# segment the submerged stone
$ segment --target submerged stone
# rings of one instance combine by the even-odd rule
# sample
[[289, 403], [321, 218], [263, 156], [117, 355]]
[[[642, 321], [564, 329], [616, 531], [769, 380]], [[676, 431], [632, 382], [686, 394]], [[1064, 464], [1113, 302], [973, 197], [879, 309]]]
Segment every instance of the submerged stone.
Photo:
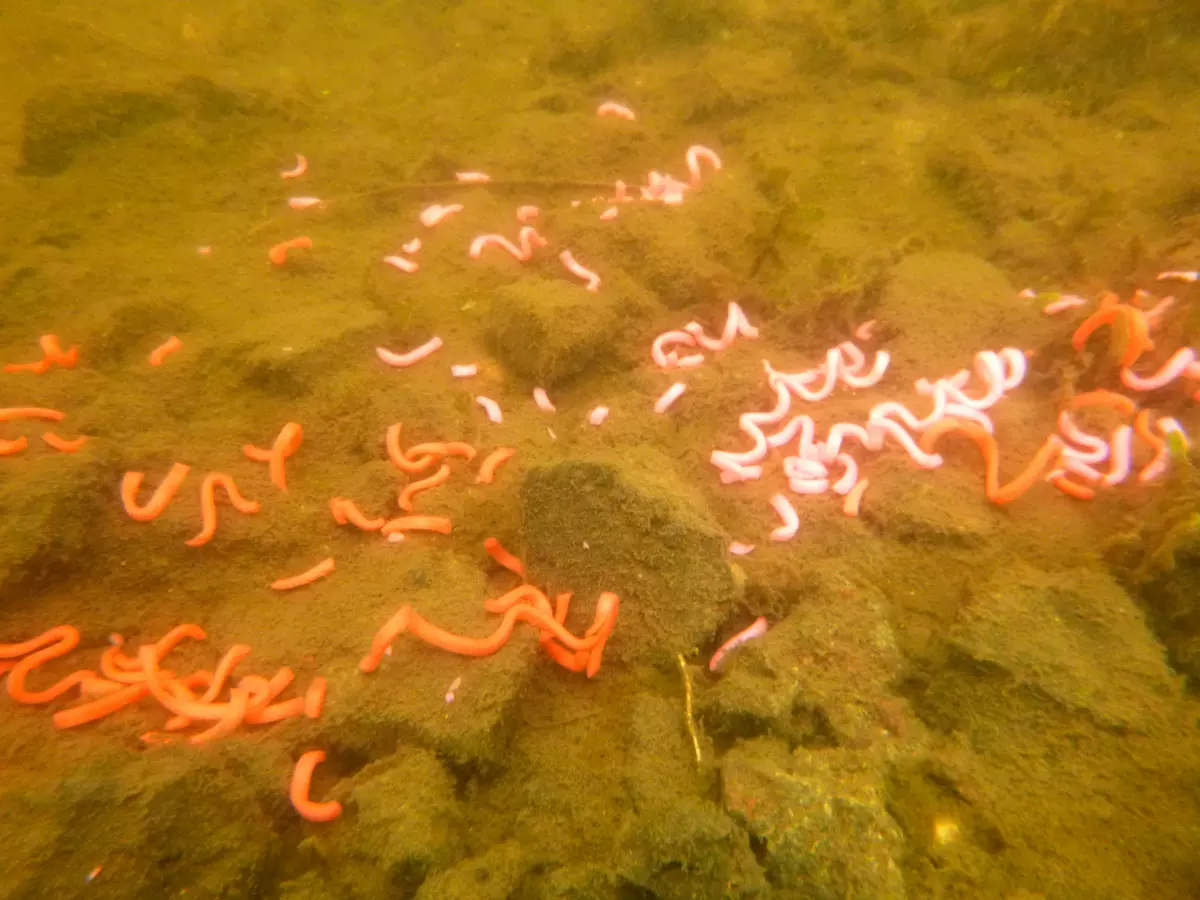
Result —
[[550, 583], [575, 593], [575, 609], [586, 611], [587, 619], [573, 611], [568, 626], [588, 625], [596, 597], [605, 590], [620, 596], [620, 614], [606, 655], [629, 662], [674, 665], [674, 657], [706, 641], [724, 618], [738, 591], [725, 552], [725, 539], [694, 491], [669, 475], [669, 461], [656, 456], [626, 459], [620, 468], [610, 463], [576, 460], [531, 470], [522, 486], [522, 523], [529, 565], [537, 584]]

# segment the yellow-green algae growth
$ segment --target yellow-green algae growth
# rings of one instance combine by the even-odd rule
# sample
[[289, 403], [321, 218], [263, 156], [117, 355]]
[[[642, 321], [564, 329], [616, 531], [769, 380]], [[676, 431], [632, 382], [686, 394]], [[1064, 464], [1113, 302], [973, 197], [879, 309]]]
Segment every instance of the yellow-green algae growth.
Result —
[[[248, 3], [55, 2], [0, 9], [0, 363], [30, 361], [44, 332], [82, 348], [77, 370], [0, 375], [0, 406], [51, 405], [68, 413], [58, 432], [91, 436], [79, 455], [42, 447], [42, 423], [7, 423], [31, 448], [0, 460], [0, 642], [18, 641], [65, 622], [81, 629], [81, 648], [33, 677], [47, 680], [94, 662], [114, 631], [135, 645], [191, 621], [210, 635], [171, 654], [178, 671], [210, 665], [235, 642], [254, 647], [244, 670], [329, 679], [324, 715], [244, 730], [208, 746], [142, 744], [166, 716], [149, 702], [72, 732], [55, 732], [48, 709], [0, 700], [0, 900], [24, 898], [809, 898], [1192, 898], [1200, 882], [1197, 711], [1195, 472], [1180, 459], [1163, 485], [1126, 484], [1081, 504], [1041, 484], [1007, 508], [986, 503], [976, 449], [947, 443], [945, 468], [926, 474], [893, 451], [860, 460], [871, 481], [860, 519], [846, 519], [832, 497], [806, 498], [798, 540], [772, 546], [768, 500], [782, 479], [722, 487], [707, 457], [713, 447], [741, 447], [736, 415], [769, 406], [760, 359], [797, 372], [869, 318], [894, 364], [878, 390], [835, 393], [816, 413], [823, 428], [966, 365], [979, 348], [1032, 350], [1030, 378], [993, 411], [1006, 474], [1024, 463], [1072, 392], [1116, 384], [1106, 349], [1070, 350], [1071, 318], [1049, 319], [1017, 289], [1127, 296], [1162, 270], [1200, 268], [1200, 12], [1185, 0], [668, 0], [664, 2]], [[457, 658], [403, 637], [373, 675], [356, 668], [376, 629], [404, 602], [450, 630], [484, 635], [494, 623], [481, 604], [514, 584], [482, 551], [490, 535], [526, 559], [535, 583], [576, 593], [569, 627], [586, 628], [598, 590], [619, 589], [624, 604], [602, 670], [592, 681], [552, 666], [529, 629], [491, 658]], [[402, 421], [406, 443], [447, 438], [518, 450], [489, 487], [463, 466], [418, 509], [454, 519], [454, 533], [390, 544], [333, 524], [327, 500], [350, 496], [370, 514], [391, 513], [402, 481], [384, 454], [383, 433]], [[649, 368], [652, 337], [694, 318], [719, 331], [729, 299], [740, 302], [763, 335], [711, 356], [668, 417], [650, 406], [674, 378]], [[632, 203], [604, 223], [592, 198], [657, 168], [682, 178], [684, 149], [696, 142], [718, 149], [726, 166], [676, 208]], [[465, 248], [479, 232], [515, 234], [517, 205], [539, 205], [538, 229], [605, 279], [594, 296], [566, 278], [553, 252], [523, 266], [499, 254], [472, 261]], [[137, 525], [121, 512], [117, 486], [128, 469], [157, 480], [176, 459], [194, 467], [185, 489], [159, 520]], [[264, 508], [254, 517], [223, 510], [216, 539], [193, 550], [199, 480], [206, 471], [227, 471]], [[312, 792], [346, 807], [331, 825], [303, 823], [287, 801], [293, 759], [318, 746], [329, 753]], [[284, 496], [240, 447], [267, 444], [288, 420], [305, 426]], [[1174, 284], [1177, 306], [1154, 337], [1163, 353], [1195, 340], [1196, 288]], [[409, 349], [436, 333], [446, 348], [411, 371], [382, 367], [372, 348]], [[709, 674], [710, 651], [759, 614], [773, 629]], [[267, 585], [331, 555], [332, 577], [286, 596]], [[379, 260], [419, 233], [421, 272], [405, 277]], [[1200, 435], [1188, 394], [1172, 388], [1149, 399]], [[304, 232], [316, 246], [272, 268], [267, 247]], [[427, 232], [416, 217], [428, 203], [462, 202], [466, 210]], [[694, 689], [700, 765], [686, 727], [679, 653]], [[170, 333], [185, 346], [157, 370], [145, 358]], [[630, 103], [636, 122], [595, 118], [603, 100]], [[760, 545], [731, 570], [723, 548], [732, 537]], [[547, 417], [528, 398], [543, 379], [559, 410]], [[492, 187], [455, 187], [461, 170], [490, 172]], [[489, 425], [474, 395], [499, 400], [506, 421]], [[325, 208], [292, 213], [290, 194], [321, 196]], [[304, 179], [280, 181], [298, 151], [310, 159]], [[449, 378], [452, 361], [481, 367], [470, 383]], [[584, 423], [597, 404], [613, 410], [600, 429]]]

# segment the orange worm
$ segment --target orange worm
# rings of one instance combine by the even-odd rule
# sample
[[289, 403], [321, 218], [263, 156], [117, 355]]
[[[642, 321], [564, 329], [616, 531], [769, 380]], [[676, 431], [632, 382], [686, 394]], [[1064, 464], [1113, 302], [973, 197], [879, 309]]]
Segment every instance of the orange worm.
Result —
[[415, 445], [406, 451], [406, 456], [411, 462], [425, 455], [432, 455], [437, 457], [452, 456], [459, 456], [464, 458], [469, 462], [474, 460], [477, 451], [470, 445], [464, 442], [429, 442]]
[[1134, 423], [1134, 428], [1137, 434], [1157, 452], [1161, 452], [1166, 447], [1166, 441], [1161, 437], [1157, 435], [1150, 429], [1149, 418], [1151, 414], [1150, 409], [1143, 409], [1136, 417]]
[[[156, 659], [160, 661], [185, 638], [190, 638], [194, 640], [205, 640], [207, 636], [206, 632], [197, 624], [187, 623], [173, 627], [161, 638], [151, 646], [155, 654]], [[141, 664], [139, 649], [139, 667]]]
[[524, 621], [552, 634], [556, 638], [572, 650], [589, 650], [598, 642], [595, 637], [580, 639], [571, 634], [545, 610], [525, 603], [517, 603], [508, 608], [501, 623], [492, 634], [482, 638], [472, 638], [451, 633], [425, 620], [414, 611], [409, 614], [406, 630], [427, 643], [452, 653], [469, 656], [486, 656], [496, 652], [507, 642], [517, 622]]
[[1120, 360], [1121, 366], [1127, 368], [1133, 365], [1144, 351], [1153, 348], [1153, 343], [1148, 336], [1149, 328], [1145, 313], [1135, 307], [1124, 305], [1111, 305], [1100, 309], [1087, 318], [1078, 328], [1072, 338], [1072, 346], [1077, 351], [1082, 351], [1090, 335], [1097, 329], [1105, 325], [1112, 326], [1118, 316], [1125, 317], [1129, 335], [1128, 344]]
[[490, 537], [484, 540], [484, 546], [489, 555], [500, 565], [518, 575], [523, 579], [527, 578], [526, 572], [521, 560], [505, 549], [496, 538]]
[[[582, 672], [586, 669], [590, 655], [590, 651], [571, 651], [554, 642], [551, 636], [543, 632], [540, 639], [543, 646], [554, 661], [563, 667], [574, 673]], [[560, 624], [564, 624], [567, 615], [572, 594], [568, 592], [556, 595], [554, 617]]]
[[252, 460], [269, 462], [269, 472], [272, 483], [283, 491], [287, 492], [286, 474], [283, 462], [296, 451], [302, 440], [302, 427], [297, 423], [289, 422], [282, 429], [270, 450], [264, 450], [253, 445], [244, 445], [243, 452]]
[[595, 621], [585, 634], [596, 639], [595, 645], [591, 648], [586, 667], [586, 674], [589, 679], [596, 674], [601, 666], [603, 651], [615, 625], [619, 604], [619, 599], [615, 593], [605, 592], [597, 599]]
[[318, 719], [322, 710], [327, 688], [325, 677], [316, 676], [312, 681], [304, 697], [304, 715], [311, 719]]
[[482, 463], [476, 478], [476, 483], [493, 483], [496, 469], [515, 454], [515, 450], [511, 448], [501, 447], [489, 454]]
[[330, 509], [333, 516], [339, 525], [344, 525], [348, 522], [365, 531], [375, 531], [381, 529], [386, 521], [383, 517], [368, 519], [353, 502], [340, 497], [330, 500]]
[[843, 510], [845, 515], [851, 517], [857, 517], [859, 513], [861, 498], [869, 483], [867, 477], [861, 477], [846, 494], [843, 505]]
[[29, 691], [24, 684], [27, 676], [36, 668], [44, 663], [68, 653], [78, 645], [80, 638], [78, 630], [72, 626], [67, 625], [49, 629], [38, 640], [50, 641], [49, 645], [21, 658], [7, 675], [7, 689], [10, 697], [20, 703], [31, 704], [47, 703], [84, 681], [96, 678], [95, 672], [83, 670], [72, 673], [42, 691]]
[[318, 750], [304, 752], [296, 762], [291, 782], [289, 794], [293, 806], [302, 817], [311, 822], [328, 822], [338, 817], [342, 811], [342, 805], [336, 801], [316, 802], [309, 798], [311, 780], [316, 766], [325, 760], [325, 752]]
[[994, 437], [977, 423], [947, 417], [937, 422], [923, 433], [920, 444], [923, 451], [931, 453], [939, 438], [949, 431], [960, 431], [972, 439], [981, 450], [985, 461], [985, 491], [990, 500], [998, 504], [1006, 504], [1017, 498], [1029, 488], [1041, 472], [1057, 458], [1063, 447], [1063, 440], [1052, 434], [1039, 449], [1027, 467], [1007, 485], [1001, 486], [999, 482], [999, 453]]
[[[523, 585], [497, 598], [492, 598], [485, 601], [485, 608], [491, 612], [503, 613], [518, 602], [525, 601], [550, 615], [550, 603], [544, 594], [533, 585]], [[586, 668], [589, 652], [585, 651], [571, 651], [554, 642], [552, 633], [542, 632], [538, 640], [554, 661], [573, 672], [581, 672]], [[556, 595], [553, 614], [554, 620], [560, 625], [564, 624], [568, 613], [571, 593], [567, 592]]]
[[289, 590], [309, 584], [333, 572], [335, 567], [335, 562], [333, 556], [323, 560], [301, 574], [291, 577], [278, 579], [270, 585], [274, 590]]
[[13, 440], [8, 440], [0, 439], [0, 456], [13, 455], [22, 451], [27, 448], [27, 440], [25, 436], [21, 436]]
[[413, 613], [409, 605], [404, 605], [378, 630], [372, 641], [371, 649], [359, 664], [360, 671], [371, 672], [377, 668], [387, 649], [398, 635], [403, 633], [407, 630], [409, 621]]
[[247, 692], [243, 689], [235, 688], [230, 691], [230, 698], [225, 715], [206, 730], [193, 735], [189, 739], [189, 743], [195, 745], [200, 744], [223, 737], [233, 732], [242, 722], [246, 716], [248, 697]]
[[268, 257], [271, 263], [278, 265], [282, 265], [286, 262], [288, 250], [296, 248], [310, 249], [314, 246], [311, 238], [307, 236], [301, 236], [278, 243], [271, 247], [268, 252]]
[[226, 716], [228, 703], [202, 703], [198, 701], [168, 690], [164, 675], [158, 668], [158, 661], [153, 646], [144, 646], [139, 649], [139, 658], [147, 675], [146, 684], [151, 694], [171, 713], [197, 720], [212, 721], [220, 720]]
[[[484, 600], [484, 607], [487, 611], [500, 614], [504, 613], [515, 604], [522, 602], [535, 606], [547, 613], [552, 614], [550, 604], [544, 593], [534, 585], [524, 584], [507, 592], [499, 597]], [[565, 620], [565, 609], [561, 618], [555, 614], [556, 619], [561, 625]]]
[[31, 407], [12, 407], [8, 408], [0, 408], [0, 422], [8, 421], [17, 418], [33, 418], [46, 419], [54, 421], [60, 421], [65, 418], [65, 414], [60, 411], [51, 408]]
[[1095, 491], [1090, 486], [1077, 483], [1071, 480], [1064, 475], [1059, 475], [1050, 479], [1051, 483], [1061, 491], [1066, 494], [1077, 499], [1086, 500], [1094, 499]]
[[50, 367], [50, 361], [44, 358], [36, 362], [28, 363], [12, 363], [4, 365], [4, 371], [7, 373], [30, 372], [37, 373], [45, 373]]
[[1105, 389], [1100, 389], [1075, 395], [1067, 406], [1073, 410], [1091, 406], [1102, 405], [1110, 406], [1124, 415], [1132, 415], [1137, 408], [1136, 402], [1127, 396]]
[[210, 473], [205, 477], [201, 490], [201, 502], [203, 525], [201, 532], [185, 542], [189, 546], [195, 547], [204, 545], [215, 535], [217, 524], [217, 512], [215, 498], [215, 490], [217, 486], [223, 487], [232, 505], [242, 514], [251, 514], [259, 512], [260, 504], [256, 501], [249, 501], [240, 494], [231, 476], [224, 473]]
[[416, 460], [410, 460], [405, 454], [400, 444], [401, 430], [402, 424], [398, 423], [388, 427], [386, 435], [386, 446], [389, 457], [395, 466], [407, 474], [416, 474], [425, 470], [436, 460], [437, 456], [433, 454], [426, 455]]
[[65, 632], [62, 630], [71, 626], [58, 626], [58, 627], [50, 629], [35, 637], [18, 644], [0, 644], [0, 659], [11, 659], [25, 656], [50, 644], [57, 642]]
[[413, 511], [413, 497], [419, 492], [430, 489], [444, 483], [449, 479], [451, 472], [449, 465], [443, 464], [436, 473], [426, 478], [409, 484], [403, 489], [398, 498], [398, 504], [404, 511]]
[[117, 657], [122, 656], [122, 644], [112, 644], [102, 652], [100, 663], [100, 669], [103, 676], [113, 681], [126, 684], [137, 684], [145, 681], [145, 675], [138, 669], [132, 671], [121, 667]]
[[161, 514], [177, 493], [190, 470], [190, 466], [176, 462], [154, 492], [146, 506], [139, 505], [136, 498], [144, 477], [143, 472], [126, 472], [121, 482], [121, 496], [124, 508], [129, 517], [140, 522], [148, 522]]
[[149, 687], [144, 682], [125, 686], [117, 691], [80, 705], [56, 712], [51, 718], [57, 729], [71, 728], [97, 720], [138, 701], [149, 693]]
[[236, 644], [229, 648], [214, 671], [211, 682], [203, 695], [198, 698], [200, 702], [207, 703], [213, 702], [221, 692], [232, 671], [236, 665], [250, 653], [252, 648], [248, 645]]
[[47, 363], [58, 365], [64, 368], [73, 368], [77, 365], [79, 352], [77, 345], [73, 345], [68, 351], [63, 352], [56, 335], [42, 335], [38, 341], [43, 352], [43, 358]]
[[291, 683], [294, 679], [294, 672], [288, 667], [284, 666], [279, 669], [271, 679], [267, 680], [264, 688], [251, 699], [247, 712], [247, 720], [254, 723], [257, 719], [269, 706]]
[[[144, 682], [139, 684], [129, 685], [99, 698], [58, 712], [51, 718], [56, 727], [62, 729], [74, 727], [97, 720], [136, 702], [149, 693], [149, 685]], [[195, 681], [197, 675], [206, 673], [194, 673], [185, 678], [181, 683], [188, 684]]]
[[248, 715], [246, 721], [251, 724], [268, 724], [304, 714], [306, 701], [304, 697], [295, 697], [284, 701], [266, 706], [258, 713], [253, 716]]
[[149, 364], [153, 366], [161, 366], [165, 360], [167, 356], [181, 349], [183, 345], [182, 341], [177, 336], [173, 335], [153, 349], [149, 355]]
[[415, 531], [432, 531], [448, 535], [452, 530], [452, 523], [449, 517], [414, 515], [394, 518], [385, 523], [381, 530], [382, 534], [387, 535], [398, 532]]
[[88, 440], [88, 436], [81, 436], [73, 440], [69, 440], [62, 438], [53, 432], [47, 431], [42, 434], [42, 438], [46, 444], [59, 451], [59, 452], [72, 453], [78, 452]]

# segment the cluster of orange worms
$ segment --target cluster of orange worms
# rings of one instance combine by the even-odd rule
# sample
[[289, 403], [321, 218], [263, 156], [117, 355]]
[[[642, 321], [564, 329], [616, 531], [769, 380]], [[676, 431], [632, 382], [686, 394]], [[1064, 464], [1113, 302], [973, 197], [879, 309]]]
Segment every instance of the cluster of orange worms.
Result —
[[[10, 407], [0, 409], [0, 422], [7, 422], [17, 419], [38, 419], [54, 421], [62, 421], [66, 415], [58, 410], [39, 407]], [[70, 453], [78, 452], [88, 440], [87, 435], [72, 439], [64, 439], [52, 431], [44, 431], [41, 436], [45, 443], [59, 452]], [[14, 455], [26, 449], [29, 441], [24, 434], [14, 439], [0, 439], [0, 456]]]
[[455, 654], [469, 656], [485, 656], [497, 652], [510, 638], [518, 621], [525, 621], [539, 629], [541, 645], [555, 662], [572, 672], [585, 672], [590, 679], [601, 667], [604, 648], [615, 624], [620, 599], [612, 592], [603, 592], [597, 601], [593, 623], [581, 639], [570, 633], [564, 625], [569, 609], [572, 593], [558, 593], [553, 608], [544, 593], [529, 583], [523, 563], [503, 547], [496, 538], [488, 538], [484, 543], [488, 554], [502, 566], [520, 577], [525, 583], [499, 597], [486, 600], [484, 606], [487, 611], [504, 615], [502, 622], [491, 635], [481, 638], [471, 638], [449, 632], [427, 621], [408, 605], [404, 605], [376, 633], [369, 652], [360, 662], [360, 671], [374, 672], [398, 635], [409, 633], [431, 645]]
[[173, 733], [183, 731], [198, 722], [213, 723], [188, 737], [189, 744], [205, 743], [229, 734], [243, 724], [266, 724], [301, 715], [317, 719], [323, 706], [326, 684], [322, 677], [314, 678], [303, 696], [282, 700], [277, 699], [295, 678], [291, 669], [283, 666], [270, 678], [259, 675], [243, 675], [224, 700], [220, 699], [235, 667], [252, 651], [248, 645], [232, 645], [214, 670], [198, 669], [183, 677], [160, 667], [165, 657], [184, 639], [203, 640], [208, 636], [197, 624], [184, 624], [172, 629], [156, 642], [142, 645], [134, 656], [125, 655], [123, 637], [113, 634], [109, 646], [100, 656], [99, 673], [88, 668], [75, 671], [42, 690], [29, 690], [26, 680], [37, 668], [74, 650], [81, 639], [77, 629], [69, 625], [58, 626], [20, 644], [0, 644], [0, 673], [7, 672], [8, 696], [22, 704], [46, 704], [78, 688], [81, 703], [56, 712], [52, 718], [57, 729], [68, 729], [102, 719], [151, 695], [171, 714], [160, 731], [150, 730], [140, 737], [145, 744], [171, 742]]
[[[995, 438], [980, 424], [952, 417], [948, 417], [936, 423], [923, 434], [920, 443], [922, 451], [932, 452], [939, 439], [948, 432], [959, 432], [972, 439], [980, 449], [985, 461], [985, 493], [992, 502], [1004, 504], [1023, 494], [1045, 470], [1054, 468], [1061, 458], [1066, 444], [1057, 434], [1049, 436], [1023, 471], [1007, 484], [999, 483], [999, 451]], [[1100, 299], [1099, 308], [1079, 325], [1072, 336], [1072, 347], [1077, 352], [1082, 352], [1093, 333], [1103, 327], [1117, 328], [1119, 323], [1126, 340], [1118, 361], [1122, 370], [1129, 370], [1146, 352], [1154, 349], [1154, 343], [1150, 336], [1151, 316], [1133, 302], [1123, 304], [1115, 293], [1107, 292]], [[1138, 408], [1137, 403], [1128, 396], [1104, 389], [1077, 394], [1066, 407], [1071, 411], [1092, 407], [1109, 407], [1125, 417], [1133, 416], [1132, 433], [1142, 440], [1154, 454], [1154, 460], [1141, 471], [1143, 480], [1162, 464], [1168, 452], [1167, 441], [1151, 429], [1151, 410]], [[1062, 492], [1076, 499], [1086, 500], [1094, 498], [1096, 489], [1071, 477], [1071, 472], [1054, 469], [1047, 480]]]
[[[386, 447], [389, 458], [399, 471], [410, 476], [419, 475], [439, 463], [436, 473], [408, 482], [398, 495], [398, 506], [406, 514], [389, 519], [364, 515], [354, 502], [342, 497], [331, 498], [330, 511], [339, 525], [352, 524], [364, 531], [377, 531], [388, 537], [414, 531], [430, 531], [448, 535], [453, 528], [449, 517], [413, 514], [416, 495], [448, 482], [453, 472], [446, 460], [453, 457], [464, 458], [469, 464], [477, 457], [476, 449], [469, 444], [456, 441], [419, 443], [405, 450], [401, 446], [401, 423], [388, 427], [386, 434]], [[516, 453], [512, 448], [500, 447], [489, 454], [480, 465], [475, 478], [475, 484], [489, 484], [493, 482], [498, 468]]]

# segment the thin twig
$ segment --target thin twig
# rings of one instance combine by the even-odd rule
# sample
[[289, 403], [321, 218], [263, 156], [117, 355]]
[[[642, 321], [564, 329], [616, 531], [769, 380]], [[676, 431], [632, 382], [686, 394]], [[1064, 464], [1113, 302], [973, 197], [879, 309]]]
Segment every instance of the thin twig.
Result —
[[[324, 202], [326, 207], [342, 203], [413, 193], [423, 193], [468, 188], [504, 191], [527, 190], [539, 191], [582, 190], [592, 191], [613, 189], [614, 183], [604, 182], [559, 180], [496, 180], [485, 182], [460, 182], [456, 181], [399, 183], [353, 194], [344, 195]], [[285, 220], [289, 216], [277, 216], [256, 225], [249, 234], [254, 235]]]
[[683, 655], [677, 653], [677, 659], [683, 680], [685, 692], [685, 716], [686, 726], [692, 741], [696, 762], [698, 766], [702, 763], [702, 754], [698, 734], [693, 715], [693, 693], [690, 678]]

